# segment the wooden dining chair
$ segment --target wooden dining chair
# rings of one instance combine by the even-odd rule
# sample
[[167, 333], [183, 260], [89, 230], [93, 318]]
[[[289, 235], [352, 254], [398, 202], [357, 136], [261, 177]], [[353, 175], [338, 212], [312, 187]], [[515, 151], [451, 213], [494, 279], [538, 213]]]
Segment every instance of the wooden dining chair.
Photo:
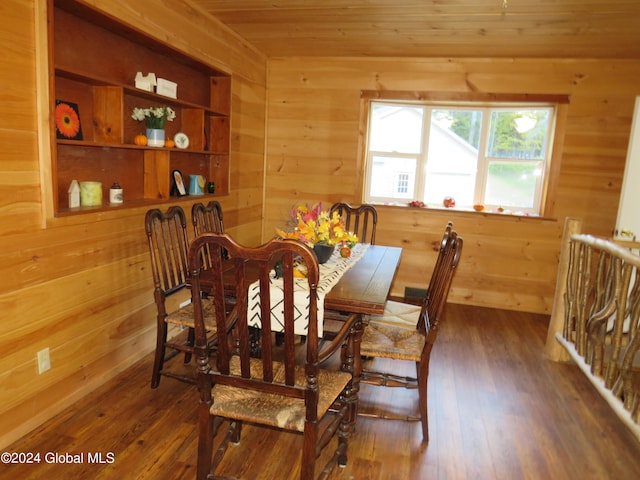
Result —
[[223, 213], [221, 205], [218, 201], [210, 201], [206, 206], [200, 202], [193, 204], [191, 212], [195, 237], [204, 232], [224, 233]]
[[363, 243], [375, 244], [376, 229], [378, 218], [377, 211], [373, 205], [367, 204], [363, 204], [357, 207], [352, 206], [347, 203], [342, 202], [333, 204], [330, 209], [330, 213], [337, 211], [344, 221], [346, 230], [354, 233], [358, 236], [358, 240]]
[[[150, 256], [154, 287], [154, 296], [157, 312], [156, 346], [152, 374], [151, 388], [157, 388], [163, 375], [191, 383], [195, 383], [195, 376], [176, 374], [164, 369], [165, 362], [181, 352], [185, 354], [183, 363], [189, 363], [193, 352], [194, 331], [193, 314], [193, 304], [179, 307], [173, 302], [169, 307], [169, 299], [187, 288], [188, 270], [188, 244], [186, 215], [180, 206], [172, 206], [165, 213], [157, 208], [147, 211], [145, 218], [145, 226]], [[204, 319], [210, 343], [216, 341], [216, 329], [212, 303], [208, 301], [203, 302]], [[167, 340], [168, 328], [171, 324], [188, 329], [186, 341]]]
[[[209, 232], [218, 233], [224, 233], [224, 228], [222, 207], [218, 201], [210, 201], [206, 206], [200, 202], [194, 204], [191, 211], [192, 221], [195, 237], [203, 233]], [[212, 264], [210, 253], [205, 248], [202, 252], [204, 264], [204, 268], [210, 268]], [[223, 251], [223, 258], [228, 258], [227, 252]]]
[[361, 382], [386, 387], [404, 387], [418, 390], [418, 414], [401, 415], [375, 410], [360, 409], [359, 414], [363, 416], [397, 420], [422, 421], [423, 442], [427, 443], [429, 439], [428, 426], [427, 391], [430, 355], [440, 327], [443, 312], [454, 275], [462, 253], [463, 241], [449, 223], [445, 230], [426, 294], [420, 306], [400, 302], [388, 301], [383, 315], [368, 317], [360, 349], [361, 355], [366, 358], [381, 358], [415, 362], [417, 377], [407, 377], [387, 372], [370, 371], [365, 367], [362, 373]]
[[[338, 438], [335, 453], [322, 472], [330, 472], [335, 464], [346, 465], [348, 439], [355, 417], [355, 399], [351, 390], [352, 373], [320, 369], [318, 365], [323, 352], [319, 352], [317, 290], [319, 267], [311, 249], [295, 240], [274, 240], [255, 248], [242, 247], [226, 234], [205, 233], [194, 240], [189, 251], [189, 257], [195, 318], [197, 368], [197, 381], [199, 392], [199, 433], [197, 478], [203, 480], [214, 473], [230, 441], [239, 443], [242, 423], [246, 422], [297, 433], [302, 436], [301, 455], [301, 480], [313, 479], [316, 471], [316, 457], [336, 433]], [[205, 333], [203, 302], [200, 293], [203, 268], [201, 251], [205, 247], [212, 252], [214, 277], [207, 280], [207, 288], [215, 306], [217, 327], [220, 337], [214, 366], [210, 364]], [[253, 355], [249, 327], [248, 299], [251, 284], [257, 281], [259, 286], [261, 333], [260, 358]], [[223, 260], [220, 253], [227, 250], [234, 269], [236, 307], [227, 314], [223, 314], [228, 285], [221, 269]], [[276, 261], [282, 261], [282, 300], [272, 306], [270, 286], [274, 279], [273, 268]], [[272, 308], [278, 308], [283, 314], [283, 346], [277, 346], [272, 331]], [[295, 339], [294, 320], [304, 311], [308, 312], [308, 334], [304, 345]], [[309, 290], [304, 307], [294, 301], [294, 283], [302, 284]], [[213, 440], [225, 418], [228, 423], [227, 433], [213, 453]], [[306, 265], [307, 278], [294, 278], [294, 268], [299, 261]], [[233, 339], [226, 334], [230, 321], [236, 324]], [[295, 347], [303, 349], [302, 360], [296, 360]], [[349, 321], [354, 326], [358, 317], [354, 315]], [[267, 448], [263, 455], [270, 455]]]

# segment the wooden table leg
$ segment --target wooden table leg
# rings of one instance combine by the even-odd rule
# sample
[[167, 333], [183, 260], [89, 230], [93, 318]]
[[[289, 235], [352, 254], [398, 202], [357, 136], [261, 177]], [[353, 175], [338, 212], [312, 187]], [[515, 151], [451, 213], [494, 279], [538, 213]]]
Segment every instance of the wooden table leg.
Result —
[[352, 374], [352, 379], [347, 389], [347, 401], [349, 405], [349, 433], [354, 432], [358, 406], [358, 394], [360, 387], [360, 378], [362, 371], [362, 365], [360, 351], [361, 340], [364, 329], [364, 325], [360, 314], [351, 327], [348, 339], [342, 347], [341, 361], [342, 359], [341, 369]]

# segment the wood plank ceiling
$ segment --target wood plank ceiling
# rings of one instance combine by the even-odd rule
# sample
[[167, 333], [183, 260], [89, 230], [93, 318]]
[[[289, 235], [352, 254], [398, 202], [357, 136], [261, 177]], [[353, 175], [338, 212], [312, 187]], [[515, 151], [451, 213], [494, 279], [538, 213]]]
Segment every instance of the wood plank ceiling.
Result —
[[247, 40], [268, 57], [298, 56], [480, 57], [640, 58], [640, 0], [191, 0]]

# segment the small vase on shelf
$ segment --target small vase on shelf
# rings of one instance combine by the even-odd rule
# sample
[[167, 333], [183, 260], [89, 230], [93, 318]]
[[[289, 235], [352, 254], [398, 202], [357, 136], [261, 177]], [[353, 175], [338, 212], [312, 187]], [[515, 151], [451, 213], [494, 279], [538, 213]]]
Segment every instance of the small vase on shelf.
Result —
[[147, 143], [148, 146], [157, 147], [163, 147], [165, 143], [165, 129], [148, 128], [146, 129]]
[[319, 264], [323, 264], [327, 262], [330, 258], [334, 251], [336, 245], [320, 244], [316, 244], [313, 246], [313, 250], [317, 258]]

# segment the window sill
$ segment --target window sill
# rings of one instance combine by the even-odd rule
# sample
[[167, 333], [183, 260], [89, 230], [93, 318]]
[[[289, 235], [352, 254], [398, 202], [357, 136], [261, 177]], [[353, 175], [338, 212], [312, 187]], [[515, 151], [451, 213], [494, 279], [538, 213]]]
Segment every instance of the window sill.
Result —
[[441, 212], [445, 211], [460, 214], [469, 214], [496, 217], [500, 216], [505, 217], [527, 218], [550, 221], [557, 221], [557, 218], [539, 216], [540, 215], [527, 212], [515, 211], [504, 208], [501, 212], [498, 208], [490, 209], [477, 210], [473, 208], [455, 207], [447, 207], [436, 205], [427, 205], [423, 207], [416, 207], [401, 203], [372, 203], [377, 207], [383, 207], [400, 208], [412, 210], [434, 211]]

